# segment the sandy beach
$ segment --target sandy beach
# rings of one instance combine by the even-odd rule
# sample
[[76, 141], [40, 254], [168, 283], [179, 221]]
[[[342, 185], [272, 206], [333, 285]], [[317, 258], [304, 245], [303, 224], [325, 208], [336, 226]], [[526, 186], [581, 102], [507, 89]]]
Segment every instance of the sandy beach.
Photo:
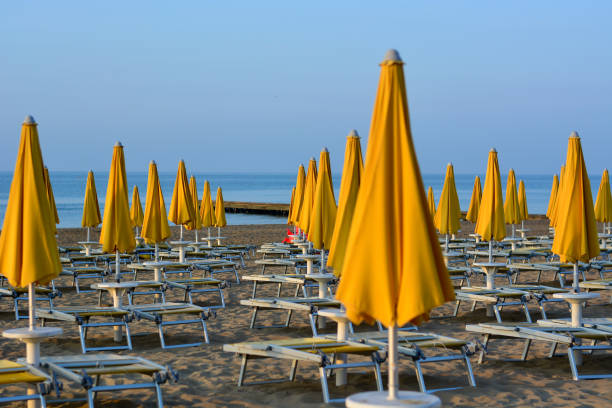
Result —
[[[209, 345], [163, 351], [160, 347], [154, 324], [142, 321], [132, 324], [134, 353], [177, 370], [181, 378], [177, 384], [166, 384], [162, 387], [166, 405], [172, 407], [323, 407], [317, 366], [304, 364], [298, 369], [296, 382], [236, 387], [240, 360], [235, 355], [222, 352], [223, 343], [312, 336], [305, 315], [295, 314], [290, 328], [249, 330], [250, 309], [239, 305], [239, 300], [250, 297], [251, 283], [244, 282], [225, 289], [227, 306], [207, 322], [211, 341]], [[505, 406], [512, 407], [612, 407], [612, 389], [610, 380], [572, 381], [567, 356], [547, 358], [548, 344], [534, 343], [529, 359], [525, 362], [503, 361], [507, 357], [520, 358], [523, 342], [513, 340], [494, 340], [490, 346], [484, 364], [477, 364], [477, 355], [471, 358], [478, 387], [467, 387], [457, 390], [437, 392], [445, 407]], [[447, 304], [433, 311], [433, 319], [423, 325], [421, 329], [469, 340], [477, 339], [477, 335], [464, 331], [465, 324], [490, 321], [482, 307], [471, 313], [467, 305], [462, 306], [458, 317], [440, 317], [451, 314], [453, 305]], [[227, 226], [222, 231], [229, 244], [247, 243], [256, 245], [283, 240], [287, 227], [283, 225]], [[449, 362], [425, 366], [426, 381], [430, 387], [444, 387], [467, 384], [461, 363]], [[131, 391], [112, 395], [101, 393], [97, 407], [145, 407], [154, 405], [155, 400], [152, 392]], [[53, 322], [48, 325], [62, 327], [65, 334], [60, 338], [42, 344], [42, 355], [81, 353], [76, 326]], [[249, 366], [250, 378], [283, 378], [289, 367], [288, 361], [266, 359], [255, 361]], [[333, 395], [344, 396], [357, 392], [376, 389], [372, 374], [349, 374], [349, 386], [338, 389], [330, 380], [330, 390]], [[63, 294], [55, 305], [95, 304], [96, 294], [76, 294], [65, 277], [56, 281]], [[400, 361], [400, 381], [402, 390], [418, 390], [412, 362], [403, 357]], [[2, 358], [15, 359], [25, 356], [25, 348], [21, 343], [0, 338]], [[26, 326], [26, 321], [15, 322], [11, 304], [4, 299], [0, 314], [2, 329]], [[587, 317], [610, 315], [609, 294], [603, 296], [584, 310]], [[609, 370], [612, 365], [612, 357], [585, 356], [584, 370]], [[86, 237], [83, 229], [59, 229], [59, 245], [74, 243]], [[544, 219], [525, 222], [533, 234], [544, 233], [548, 227]], [[200, 334], [194, 329], [168, 332], [169, 339], [185, 339]], [[555, 304], [549, 307], [549, 317], [569, 317], [566, 305]], [[267, 312], [261, 314], [262, 323], [280, 322], [282, 313]], [[522, 321], [522, 312], [505, 310], [503, 317], [509, 321]], [[238, 270], [242, 276], [259, 272], [252, 259], [248, 259], [246, 269]], [[81, 391], [77, 386], [65, 384], [64, 397], [76, 396], [71, 391]], [[110, 344], [111, 340], [104, 340], [97, 332], [91, 332], [98, 345]], [[558, 287], [551, 273], [543, 276], [543, 283]], [[273, 285], [261, 287], [261, 296], [273, 295]], [[473, 232], [473, 224], [462, 223], [462, 234]], [[66, 407], [82, 407], [84, 403], [65, 403], [51, 406]], [[538, 309], [531, 302], [530, 309], [534, 318], [540, 318]], [[335, 333], [335, 325], [329, 323], [325, 333]], [[180, 294], [169, 295], [169, 300], [179, 300]], [[386, 385], [386, 362], [383, 366], [383, 381]], [[530, 280], [533, 276], [524, 273], [522, 280]], [[178, 236], [178, 228], [173, 228], [173, 235]], [[192, 232], [186, 232], [186, 238], [190, 240]], [[477, 278], [472, 284], [483, 283]]]

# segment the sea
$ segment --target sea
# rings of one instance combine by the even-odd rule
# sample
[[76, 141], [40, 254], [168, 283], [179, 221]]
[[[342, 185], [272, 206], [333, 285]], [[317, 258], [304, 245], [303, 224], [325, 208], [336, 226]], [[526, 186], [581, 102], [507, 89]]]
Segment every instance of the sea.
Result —
[[[275, 203], [289, 203], [292, 188], [296, 180], [296, 174], [215, 174], [193, 173], [198, 184], [198, 193], [201, 200], [204, 181], [209, 180], [214, 200], [218, 186], [222, 188], [224, 201], [234, 201]], [[84, 195], [87, 177], [87, 172], [51, 172], [50, 177], [60, 220], [59, 228], [81, 227], [81, 223]], [[545, 175], [517, 175], [517, 186], [520, 179], [525, 182], [529, 214], [544, 214], [547, 208], [553, 176]], [[286, 217], [263, 215], [226, 213], [228, 225], [253, 224], [286, 224]], [[461, 207], [464, 212], [468, 210], [475, 174], [455, 174], [455, 181]], [[128, 172], [127, 176], [130, 202], [134, 184], [138, 187], [144, 210], [147, 182], [147, 172]], [[12, 178], [12, 172], [0, 172], [0, 219], [4, 219]], [[166, 206], [170, 205], [176, 173], [159, 173], [160, 181]], [[444, 174], [423, 174], [424, 187], [432, 186], [437, 203], [444, 181]], [[94, 173], [101, 213], [103, 214], [105, 197], [108, 178], [108, 173]], [[340, 186], [341, 176], [337, 175], [332, 178], [337, 199]], [[591, 178], [591, 188], [595, 197], [599, 184], [599, 176]], [[502, 175], [504, 192], [507, 175]], [[480, 177], [483, 188], [485, 177], [481, 173]]]

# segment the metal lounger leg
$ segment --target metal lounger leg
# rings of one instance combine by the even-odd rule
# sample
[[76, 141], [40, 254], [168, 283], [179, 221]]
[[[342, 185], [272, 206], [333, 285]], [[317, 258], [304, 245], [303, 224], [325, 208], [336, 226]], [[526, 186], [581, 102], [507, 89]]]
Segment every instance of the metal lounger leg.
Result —
[[469, 384], [473, 387], [476, 387], [476, 383], [472, 368], [471, 362], [468, 355], [465, 352], [465, 350], [463, 350], [463, 358], [468, 374], [468, 380]]
[[494, 313], [496, 317], [498, 323], [502, 323], [502, 321], [500, 313], [498, 306], [498, 304], [494, 304], [493, 307]]
[[158, 408], [163, 408], [163, 398], [161, 389], [160, 385], [156, 382], [155, 383], [155, 387], [157, 400], [157, 404]]
[[525, 342], [521, 358], [522, 361], [524, 361], [528, 358], [527, 357], [530, 347], [532, 340], [530, 339], [526, 339]]
[[290, 381], [294, 381], [295, 379], [297, 369], [298, 361], [299, 360], [293, 360], [290, 371], [289, 379]]
[[243, 354], [242, 356], [242, 360], [239, 374], [238, 383], [238, 387], [240, 387], [243, 385], [247, 367], [248, 360], [248, 356], [247, 354]]
[[327, 371], [326, 367], [319, 367], [320, 377], [321, 384], [322, 388], [323, 399], [325, 404], [329, 404], [330, 400], [330, 398], [327, 380], [327, 375], [326, 371]]
[[481, 350], [480, 355], [478, 361], [479, 364], [482, 364], [484, 360], [485, 355], [485, 351], [489, 343], [490, 339], [490, 334], [485, 334], [484, 337], [483, 345], [483, 349]]
[[419, 386], [420, 392], [426, 393], [427, 391], [424, 380], [421, 367], [420, 362], [417, 358], [415, 361], [414, 359], [415, 370]]
[[253, 306], [253, 311], [250, 324], [250, 329], [254, 329], [257, 315], [258, 309], [258, 308], [256, 305], [254, 308]]

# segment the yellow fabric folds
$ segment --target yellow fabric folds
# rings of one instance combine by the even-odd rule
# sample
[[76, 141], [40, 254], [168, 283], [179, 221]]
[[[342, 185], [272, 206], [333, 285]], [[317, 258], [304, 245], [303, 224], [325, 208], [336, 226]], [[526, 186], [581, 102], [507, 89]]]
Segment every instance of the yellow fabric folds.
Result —
[[314, 202], [315, 191], [317, 180], [317, 168], [315, 159], [311, 157], [309, 164], [305, 182], [302, 205], [300, 211], [298, 225], [300, 229], [307, 233], [310, 225], [310, 219], [312, 211], [312, 207]]
[[525, 186], [525, 184], [523, 180], [522, 179], [519, 183], [518, 196], [518, 201], [521, 221], [523, 220], [527, 220], [529, 217], [527, 202]]
[[59, 224], [60, 222], [57, 209], [52, 186], [49, 174], [48, 169], [45, 165], [44, 170], [44, 179], [47, 193], [50, 205], [50, 209], [52, 217], [54, 220], [53, 230], [56, 230], [55, 224]]
[[597, 221], [602, 222], [612, 222], [612, 196], [610, 186], [608, 169], [604, 169], [597, 196], [595, 204], [595, 217]]
[[475, 233], [480, 235], [484, 241], [494, 240], [501, 241], [506, 235], [505, 225], [504, 206], [502, 195], [501, 184], [497, 154], [494, 148], [489, 152], [485, 184], [475, 229]]
[[212, 203], [211, 192], [210, 185], [207, 179], [204, 184], [204, 188], [200, 208], [200, 212], [202, 223], [202, 227], [210, 227], [214, 226], [216, 219]]
[[147, 190], [145, 210], [141, 235], [147, 244], [152, 244], [159, 243], [170, 237], [170, 232], [164, 199], [159, 180], [156, 164], [152, 161], [149, 166]]
[[459, 206], [459, 202], [454, 179], [454, 170], [452, 164], [447, 165], [446, 175], [444, 184], [436, 212], [434, 218], [434, 222], [435, 226], [441, 234], [453, 234], [457, 233], [460, 227], [460, 223], [461, 211]]
[[130, 213], [128, 199], [128, 191], [126, 177], [123, 146], [119, 143], [114, 146], [105, 201], [103, 221], [100, 237], [100, 241], [104, 252], [132, 252], [136, 244], [134, 233], [131, 227]]
[[567, 155], [561, 188], [558, 195], [558, 204], [557, 213], [558, 221], [555, 227], [555, 236], [552, 248], [552, 252], [559, 255], [561, 262], [567, 262], [574, 263], [578, 261], [586, 262], [595, 257], [600, 253], [591, 189], [582, 151], [580, 139], [574, 131], [569, 139]]
[[482, 195], [481, 182], [479, 176], [475, 176], [474, 184], [469, 207], [466, 218], [469, 222], [476, 223], [478, 216]]
[[184, 161], [180, 160], [175, 181], [171, 203], [168, 216], [168, 219], [176, 225], [186, 225], [194, 219], [194, 209], [189, 187]]
[[546, 216], [550, 219], [552, 213], [554, 209], [556, 199], [559, 186], [559, 180], [557, 175], [555, 174], [553, 177], [553, 182], [550, 195], [549, 202], [546, 213]]
[[352, 131], [347, 139], [338, 206], [335, 223], [327, 264], [332, 267], [336, 276], [341, 276], [345, 257], [347, 243], [354, 212], [360, 184], [363, 173], [363, 160], [360, 139], [356, 131]]
[[436, 206], [435, 199], [432, 187], [430, 185], [428, 188], [427, 197], [428, 207], [432, 220], [436, 213]]
[[291, 219], [291, 215], [293, 210], [295, 198], [295, 194], [296, 190], [295, 186], [293, 187], [292, 188], [290, 202], [288, 213], [287, 222], [288, 225], [293, 225]]
[[97, 227], [101, 222], [101, 217], [95, 183], [94, 175], [92, 171], [89, 171], [87, 181], [83, 208], [82, 227]]
[[193, 217], [192, 221], [185, 226], [189, 230], [198, 230], [202, 228], [202, 222], [200, 214], [200, 210], [198, 201], [197, 186], [196, 180], [194, 176], [191, 176], [189, 181], [190, 197], [192, 201], [192, 206], [194, 210]]
[[381, 73], [370, 130], [364, 173], [358, 196], [348, 240], [342, 275], [336, 297], [345, 304], [347, 316], [353, 323], [381, 321], [387, 327], [396, 324], [400, 326], [409, 322], [419, 324], [428, 318], [431, 309], [454, 299], [454, 292], [442, 256], [437, 236], [428, 209], [420, 172], [411, 136], [402, 64], [397, 54], [392, 51], [386, 61], [381, 64]]
[[562, 189], [563, 183], [565, 179], [564, 175], [565, 173], [565, 165], [562, 165], [561, 168], [559, 176], [559, 185], [556, 197], [554, 206], [549, 218], [550, 220], [550, 224], [548, 224], [552, 227], [556, 227], [558, 216], [559, 196], [560, 192]]
[[224, 205], [224, 201], [221, 187], [218, 187], [217, 192], [215, 204], [215, 220], [216, 218], [215, 226], [219, 227], [223, 227], [227, 225]]
[[132, 201], [130, 211], [130, 217], [133, 227], [142, 227], [143, 223], [144, 216], [138, 188], [137, 186], [134, 186], [132, 197]]
[[299, 226], [299, 218], [302, 206], [304, 194], [305, 182], [306, 178], [303, 165], [300, 164], [298, 171], [295, 188], [295, 195], [293, 208], [290, 215], [291, 223], [292, 225]]
[[504, 212], [505, 222], [508, 224], [516, 224], [520, 223], [521, 219], [521, 215], [519, 207], [518, 196], [517, 191], [515, 174], [513, 169], [510, 169], [508, 176], [506, 187], [506, 195], [504, 205]]
[[37, 129], [37, 125], [32, 117], [27, 117], [22, 127], [19, 147], [0, 238], [0, 273], [5, 276], [10, 284], [16, 287], [25, 287], [32, 283], [46, 284], [59, 275], [62, 269], [59, 258], [54, 230], [55, 222], [52, 216], [44, 179], [44, 169]]
[[336, 219], [337, 209], [331, 178], [331, 172], [329, 154], [328, 149], [323, 149], [320, 155], [320, 164], [312, 212], [310, 219], [309, 232], [309, 238], [315, 249], [329, 249], [331, 244]]

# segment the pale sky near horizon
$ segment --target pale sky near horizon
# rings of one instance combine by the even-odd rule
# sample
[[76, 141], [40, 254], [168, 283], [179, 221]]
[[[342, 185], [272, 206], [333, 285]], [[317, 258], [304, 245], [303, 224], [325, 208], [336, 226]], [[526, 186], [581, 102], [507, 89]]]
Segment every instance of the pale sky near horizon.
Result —
[[0, 3], [0, 171], [13, 171], [21, 123], [28, 113], [37, 118], [45, 162], [51, 170], [108, 170], [115, 141], [124, 143], [127, 171], [146, 171], [149, 160], [156, 160], [161, 171], [176, 171], [178, 159], [184, 159], [190, 172], [292, 172], [326, 146], [330, 149], [333, 172], [341, 172], [346, 136], [352, 128], [357, 129], [366, 143], [382, 57], [388, 48], [397, 48], [404, 61], [413, 136], [422, 173], [443, 173], [447, 162], [453, 162], [456, 173], [484, 173], [489, 148], [497, 147], [503, 173], [512, 166], [518, 174], [552, 174], [564, 161], [568, 137], [573, 129], [581, 134], [588, 171], [598, 174], [609, 164], [612, 130], [612, 3], [601, 1], [517, 1], [513, 2], [399, 1], [370, 2], [202, 1], [103, 1], [18, 1]]

